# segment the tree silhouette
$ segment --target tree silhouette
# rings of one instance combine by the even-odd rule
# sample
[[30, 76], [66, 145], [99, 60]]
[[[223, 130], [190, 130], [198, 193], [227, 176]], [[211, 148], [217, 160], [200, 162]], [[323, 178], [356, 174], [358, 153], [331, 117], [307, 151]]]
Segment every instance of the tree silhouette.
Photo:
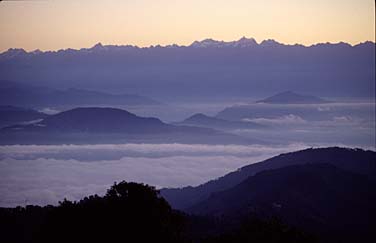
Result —
[[288, 242], [311, 242], [309, 237], [297, 230], [290, 228], [279, 222], [254, 220], [235, 226], [231, 220], [188, 215], [172, 209], [165, 199], [161, 197], [155, 188], [146, 185], [122, 181], [113, 185], [103, 197], [96, 195], [89, 196], [77, 202], [73, 202], [65, 199], [56, 206], [31, 206], [11, 208], [0, 208], [0, 242], [14, 243], [83, 242], [160, 242], [168, 243], [183, 242], [273, 242], [277, 243]]
[[112, 186], [103, 198], [97, 195], [86, 197], [78, 202], [72, 202], [65, 199], [57, 207], [49, 206], [45, 207], [29, 206], [25, 208], [5, 209], [0, 210], [1, 221], [0, 226], [7, 233], [2, 236], [5, 242], [184, 242], [182, 237], [183, 227], [183, 215], [172, 209], [153, 187], [134, 183], [123, 182]]

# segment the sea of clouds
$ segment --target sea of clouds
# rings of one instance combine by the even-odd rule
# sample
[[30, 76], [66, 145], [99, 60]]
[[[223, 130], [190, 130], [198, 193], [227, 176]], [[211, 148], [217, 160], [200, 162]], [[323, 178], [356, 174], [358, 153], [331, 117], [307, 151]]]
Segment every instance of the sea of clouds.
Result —
[[[0, 146], [0, 207], [11, 207], [19, 205], [34, 204], [42, 205], [55, 204], [64, 199], [77, 200], [89, 195], [96, 194], [103, 195], [112, 184], [123, 180], [144, 183], [160, 188], [165, 187], [180, 187], [190, 185], [194, 186], [219, 177], [248, 164], [255, 163], [279, 154], [304, 149], [308, 147], [335, 146], [359, 147], [375, 150], [375, 123], [374, 102], [370, 103], [343, 104], [331, 103], [327, 105], [314, 106], [290, 105], [286, 106], [276, 105], [251, 105], [252, 116], [242, 120], [266, 125], [269, 129], [243, 129], [231, 131], [238, 135], [249, 138], [255, 138], [265, 141], [267, 145], [239, 145], [133, 144], [65, 145], [22, 145]], [[208, 114], [213, 115], [218, 106], [207, 108]], [[180, 114], [182, 118], [189, 114]], [[169, 117], [170, 121], [176, 117]]]
[[72, 200], [78, 200], [86, 196], [94, 194], [103, 195], [112, 184], [123, 180], [144, 183], [160, 188], [165, 187], [178, 187], [190, 185], [198, 185], [209, 180], [214, 179], [248, 164], [258, 162], [281, 153], [303, 149], [310, 147], [302, 142], [283, 146], [275, 146], [251, 145], [247, 146], [237, 145], [198, 145], [176, 144], [127, 144], [113, 145], [109, 144], [97, 145], [26, 145], [0, 146], [0, 207], [11, 207], [19, 205], [34, 204], [42, 205], [51, 204], [56, 204], [65, 198]]

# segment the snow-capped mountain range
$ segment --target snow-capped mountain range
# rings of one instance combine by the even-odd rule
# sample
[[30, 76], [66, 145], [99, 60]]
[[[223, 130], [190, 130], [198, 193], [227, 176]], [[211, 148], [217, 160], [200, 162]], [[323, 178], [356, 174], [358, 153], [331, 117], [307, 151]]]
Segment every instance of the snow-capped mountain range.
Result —
[[77, 52], [77, 51], [90, 53], [94, 52], [113, 51], [117, 51], [133, 49], [140, 49], [163, 48], [243, 48], [262, 47], [269, 48], [285, 46], [310, 47], [328, 45], [340, 45], [348, 47], [354, 47], [365, 44], [374, 44], [373, 42], [369, 41], [352, 46], [350, 44], [342, 42], [336, 43], [320, 43], [313, 45], [309, 46], [305, 46], [301, 44], [290, 45], [281, 43], [275, 40], [271, 39], [264, 40], [259, 43], [253, 38], [242, 37], [238, 40], [232, 41], [222, 41], [216, 40], [209, 38], [199, 41], [195, 41], [191, 44], [187, 46], [174, 44], [164, 46], [158, 45], [154, 45], [147, 47], [141, 47], [134, 45], [104, 45], [100, 42], [89, 48], [74, 49], [70, 48], [66, 49], [62, 49], [55, 51], [42, 51], [38, 49], [33, 51], [28, 52], [21, 48], [11, 48], [4, 52], [0, 54], [0, 58], [11, 58], [28, 54], [35, 55], [46, 53], [73, 52]]

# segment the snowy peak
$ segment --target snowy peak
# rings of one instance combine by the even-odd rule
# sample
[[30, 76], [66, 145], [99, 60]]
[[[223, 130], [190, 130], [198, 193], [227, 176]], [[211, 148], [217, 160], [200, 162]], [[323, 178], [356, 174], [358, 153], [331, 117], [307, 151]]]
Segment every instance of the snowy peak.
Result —
[[342, 42], [336, 43], [320, 43], [309, 46], [305, 46], [300, 44], [291, 45], [278, 42], [272, 39], [263, 40], [260, 44], [253, 38], [242, 37], [238, 40], [232, 41], [220, 41], [209, 38], [199, 41], [195, 41], [190, 45], [187, 46], [174, 44], [164, 46], [158, 45], [146, 47], [139, 47], [135, 45], [104, 45], [100, 42], [89, 48], [73, 49], [71, 48], [54, 51], [42, 51], [38, 49], [33, 51], [28, 52], [21, 48], [11, 48], [0, 54], [0, 58], [5, 59], [27, 56], [35, 56], [47, 53], [70, 53], [68, 54], [83, 52], [83, 53], [117, 52], [133, 50], [141, 50], [164, 49], [193, 48], [247, 48], [260, 47], [264, 48], [287, 47], [286, 48], [300, 46], [298, 47], [317, 48], [330, 48], [334, 47], [339, 48], [351, 48], [353, 47], [363, 49], [375, 48], [375, 43], [371, 41], [367, 41], [353, 46], [347, 43]]
[[268, 39], [263, 41], [260, 44], [260, 46], [265, 47], [276, 47], [284, 45], [278, 42], [273, 39]]
[[218, 41], [208, 38], [209, 39], [205, 39], [201, 41], [196, 41], [194, 42], [189, 46], [194, 47], [198, 47], [202, 48], [209, 47], [218, 47], [222, 46], [225, 42], [221, 41]]
[[12, 58], [27, 54], [27, 53], [24, 49], [20, 48], [11, 48], [6, 51], [0, 54], [2, 56], [6, 58]]
[[29, 53], [36, 55], [44, 53], [39, 49], [37, 49], [31, 52]]
[[249, 38], [243, 37], [237, 41], [229, 42], [233, 45], [230, 46], [237, 47], [247, 47], [254, 46], [258, 45], [258, 44], [254, 38]]
[[214, 48], [229, 47], [240, 47], [245, 48], [243, 47], [257, 46], [258, 44], [254, 38], [249, 38], [243, 37], [237, 41], [233, 41], [227, 42], [223, 41], [219, 41], [211, 39], [205, 39], [201, 41], [196, 41], [191, 44], [190, 47], [202, 48], [206, 48], [210, 47]]
[[96, 51], [102, 51], [107, 49], [107, 47], [102, 45], [102, 43], [98, 42], [100, 43], [95, 44], [91, 49], [91, 50]]

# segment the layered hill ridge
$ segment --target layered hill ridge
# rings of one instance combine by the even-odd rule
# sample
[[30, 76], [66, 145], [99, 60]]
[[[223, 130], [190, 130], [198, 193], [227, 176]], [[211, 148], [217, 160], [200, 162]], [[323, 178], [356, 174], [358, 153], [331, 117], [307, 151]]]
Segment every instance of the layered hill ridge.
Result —
[[212, 194], [208, 199], [192, 207], [188, 211], [193, 214], [206, 215], [215, 215], [235, 220], [239, 220], [253, 214], [263, 217], [280, 217], [283, 221], [317, 234], [321, 237], [329, 239], [333, 237], [333, 241], [350, 242], [360, 241], [369, 243], [373, 237], [373, 227], [371, 223], [376, 215], [376, 182], [364, 176], [341, 169], [329, 164], [306, 164], [304, 165], [294, 165], [272, 170], [266, 170], [248, 178], [239, 184], [229, 189]]
[[202, 217], [213, 217], [219, 221], [227, 222], [225, 227], [238, 227], [248, 220], [254, 218], [268, 219], [277, 218], [290, 225], [297, 227], [315, 235], [320, 242], [373, 242], [375, 238], [373, 220], [376, 216], [376, 158], [376, 152], [357, 149], [332, 147], [326, 148], [308, 149], [279, 155], [261, 162], [249, 165], [222, 177], [196, 187], [187, 187], [179, 189], [164, 189], [160, 192], [172, 206], [188, 213]]
[[172, 206], [178, 209], [187, 209], [207, 199], [214, 193], [229, 189], [235, 186], [255, 174], [266, 170], [282, 168], [287, 166], [296, 165], [328, 163], [341, 169], [355, 173], [364, 175], [372, 179], [376, 179], [376, 152], [370, 151], [365, 151], [361, 149], [353, 149], [334, 147], [324, 148], [308, 149], [279, 155], [261, 162], [248, 165], [217, 179], [205, 183], [196, 187], [187, 187], [171, 189], [162, 189], [161, 193]]
[[108, 143], [125, 143], [129, 142], [158, 143], [172, 143], [170, 142], [191, 143], [230, 143], [241, 144], [252, 143], [251, 139], [246, 139], [235, 135], [229, 134], [208, 128], [189, 126], [178, 126], [167, 124], [156, 118], [150, 117], [141, 117], [122, 109], [112, 108], [84, 107], [86, 108], [77, 108], [49, 116], [36, 123], [15, 125], [3, 128], [0, 133], [0, 143], [5, 144], [38, 144], [83, 143], [89, 144]]
[[43, 86], [36, 86], [28, 84], [22, 84], [15, 82], [9, 82], [1, 81], [2, 85], [0, 88], [1, 97], [0, 98], [0, 104], [6, 105], [23, 106], [29, 106], [45, 108], [46, 107], [68, 107], [104, 105], [117, 106], [115, 105], [136, 106], [147, 106], [160, 105], [159, 102], [147, 97], [133, 94], [113, 94], [104, 92], [82, 89], [75, 88], [59, 89], [55, 89]]
[[[121, 46], [97, 44], [90, 48], [29, 52], [13, 49], [0, 54], [0, 65], [1, 81], [8, 80], [60, 89], [89, 87], [94, 90], [105, 91], [111, 93], [127, 93], [143, 95], [166, 101], [187, 98], [191, 99], [213, 97], [229, 98], [238, 97], [242, 98], [286, 90], [296, 89], [303, 93], [308, 92], [328, 97], [372, 97], [374, 88], [374, 57], [375, 43], [367, 42], [352, 46], [345, 43], [330, 44], [326, 43], [309, 46], [297, 45], [285, 45], [273, 40], [264, 41], [259, 44], [252, 38], [243, 38], [236, 41], [218, 41], [210, 39], [195, 42], [187, 47], [178, 45], [141, 47], [126, 45]], [[201, 85], [205, 81], [205, 88]]]

